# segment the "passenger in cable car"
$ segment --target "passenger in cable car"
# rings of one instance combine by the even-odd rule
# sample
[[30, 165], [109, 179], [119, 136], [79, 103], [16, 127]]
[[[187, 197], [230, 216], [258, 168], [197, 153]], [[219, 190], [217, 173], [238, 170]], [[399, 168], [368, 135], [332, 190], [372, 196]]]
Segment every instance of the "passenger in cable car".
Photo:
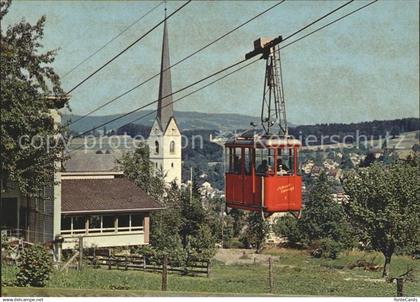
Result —
[[280, 159], [277, 159], [277, 174], [280, 175], [287, 175], [289, 172], [289, 168], [284, 164], [282, 159], [278, 158]]
[[261, 164], [257, 167], [256, 172], [258, 174], [264, 175], [268, 170], [269, 166], [266, 164], [268, 163], [267, 160], [262, 160]]

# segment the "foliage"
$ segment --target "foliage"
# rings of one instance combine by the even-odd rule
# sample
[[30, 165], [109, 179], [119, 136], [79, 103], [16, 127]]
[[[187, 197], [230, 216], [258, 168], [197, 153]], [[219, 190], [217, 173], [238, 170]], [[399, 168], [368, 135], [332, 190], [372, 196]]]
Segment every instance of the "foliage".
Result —
[[[66, 273], [57, 271], [53, 273], [46, 288], [39, 289], [33, 288], [6, 288], [10, 296], [97, 296], [101, 297], [113, 295], [126, 296], [155, 296], [159, 295], [188, 296], [233, 295], [242, 296], [249, 295], [253, 297], [268, 294], [267, 282], [268, 268], [266, 261], [258, 262], [254, 265], [234, 264], [224, 264], [215, 260], [212, 266], [210, 278], [202, 277], [187, 277], [174, 273], [169, 273], [168, 292], [161, 292], [161, 275], [156, 273], [131, 270], [125, 271], [120, 270], [96, 269], [86, 268], [82, 271], [70, 270]], [[396, 283], [378, 282], [378, 273], [359, 269], [337, 269], [336, 267], [345, 266], [355, 262], [360, 259], [367, 259], [378, 258], [379, 253], [354, 251], [335, 260], [320, 258], [308, 258], [305, 251], [290, 249], [270, 249], [272, 254], [280, 257], [279, 261], [274, 260], [273, 271], [274, 281], [274, 295], [279, 296], [303, 295], [330, 296], [383, 296], [392, 297], [396, 294]], [[408, 256], [394, 256], [391, 275], [399, 275], [406, 271], [407, 266], [413, 266], [417, 263]], [[420, 291], [420, 282], [405, 282], [404, 287], [404, 295], [409, 296], [417, 296]], [[112, 285], [131, 288], [127, 291], [109, 291]], [[420, 277], [418, 269], [415, 273], [416, 280]], [[9, 268], [2, 268], [3, 273]], [[264, 255], [269, 249], [264, 249]], [[251, 258], [247, 263], [253, 263]]]
[[[57, 167], [53, 163], [62, 160], [63, 141], [58, 138], [60, 134], [64, 133], [66, 128], [55, 125], [50, 113], [51, 109], [60, 107], [64, 104], [63, 91], [60, 86], [60, 79], [51, 66], [56, 54], [55, 50], [42, 53], [42, 39], [46, 19], [44, 15], [33, 25], [23, 20], [12, 26], [8, 26], [5, 32], [3, 25], [1, 32], [0, 55], [0, 104], [2, 121], [0, 129], [1, 135], [0, 153], [1, 171], [1, 181], [4, 186], [15, 184], [24, 195], [35, 195], [40, 193], [46, 185], [50, 185], [52, 181], [52, 173]], [[10, 1], [1, 1], [1, 8], [0, 21], [6, 16], [10, 5]], [[55, 102], [47, 97], [52, 95], [57, 97]], [[48, 138], [51, 148], [45, 143]], [[25, 146], [20, 146], [20, 138]], [[30, 145], [31, 140], [35, 143]]]
[[363, 161], [362, 160], [359, 166], [362, 167], [368, 167], [373, 164], [376, 160], [375, 154], [371, 152], [369, 152]]
[[260, 212], [251, 212], [247, 217], [246, 222], [247, 222], [245, 231], [241, 238], [241, 240], [245, 246], [251, 246], [255, 248], [257, 253], [259, 253], [268, 235], [270, 228], [269, 223], [264, 220]]
[[229, 248], [233, 247], [234, 231], [234, 218], [228, 215], [224, 216], [223, 217], [223, 238], [222, 243], [223, 241], [223, 248]]
[[205, 258], [209, 259], [214, 255], [215, 237], [216, 235], [211, 212], [204, 209], [199, 199], [197, 199], [197, 192], [194, 192], [191, 200], [186, 189], [179, 189], [175, 182], [169, 185], [165, 184], [163, 175], [159, 173], [155, 173], [153, 166], [149, 159], [149, 153], [148, 146], [143, 145], [133, 153], [129, 153], [125, 155], [120, 162], [123, 168], [125, 175], [166, 207], [151, 214], [151, 227], [150, 242], [157, 256], [161, 257], [164, 253], [179, 262], [184, 263], [194, 257]]
[[47, 281], [52, 270], [52, 257], [45, 248], [39, 245], [35, 245], [24, 249], [24, 250], [19, 259], [18, 266], [19, 270], [16, 277], [16, 284], [19, 286], [25, 286], [44, 287]]
[[273, 229], [276, 235], [287, 237], [289, 244], [294, 245], [302, 244], [313, 249], [324, 248], [324, 250], [331, 250], [335, 251], [324, 253], [324, 256], [328, 255], [334, 257], [344, 248], [351, 248], [354, 244], [354, 235], [346, 219], [344, 210], [341, 205], [333, 201], [331, 196], [332, 190], [332, 186], [323, 172], [310, 189], [309, 194], [309, 198], [302, 212], [301, 218], [297, 220], [294, 216], [285, 216], [277, 219]]
[[192, 236], [190, 242], [188, 249], [188, 253], [192, 256], [193, 259], [206, 261], [210, 259], [214, 256], [216, 252], [215, 243], [215, 237], [212, 232], [209, 226], [205, 224], [200, 225], [195, 236]]
[[338, 203], [334, 202], [331, 195], [332, 191], [331, 188], [332, 186], [323, 172], [309, 192], [309, 199], [302, 212], [302, 216], [299, 222], [299, 228], [301, 232], [304, 243], [309, 243], [315, 240], [319, 240], [325, 238], [329, 238], [337, 242], [341, 242], [346, 235], [348, 230], [343, 209]]
[[315, 240], [311, 245], [311, 251], [312, 249], [311, 255], [317, 258], [321, 258], [321, 257], [325, 258], [336, 259], [342, 248], [341, 244], [336, 241], [329, 238], [325, 238], [320, 240]]
[[420, 224], [420, 206], [419, 202], [420, 190], [420, 171], [419, 166], [415, 161], [401, 162], [387, 166], [376, 163], [365, 169], [358, 170], [354, 173], [347, 175], [344, 184], [345, 191], [351, 197], [345, 205], [346, 212], [354, 228], [359, 231], [359, 238], [374, 249], [383, 253], [385, 261], [383, 276], [387, 276], [392, 255], [399, 250], [414, 250], [420, 241], [418, 229]]
[[162, 175], [155, 173], [152, 163], [149, 159], [149, 149], [146, 144], [142, 144], [133, 152], [124, 154], [120, 160], [118, 160], [119, 165], [121, 166], [127, 178], [135, 182], [140, 188], [160, 202], [163, 202], [162, 197], [165, 189], [164, 185], [164, 181]]
[[290, 215], [286, 215], [276, 219], [272, 227], [273, 231], [277, 236], [282, 237], [287, 237], [288, 243], [293, 246], [295, 246], [302, 242], [304, 236], [299, 228], [298, 221], [294, 216]]
[[349, 155], [345, 153], [344, 152], [340, 165], [341, 168], [346, 170], [350, 170], [354, 168], [354, 165]]
[[119, 135], [128, 135], [132, 137], [140, 136], [144, 138], [148, 137], [150, 133], [151, 127], [140, 124], [129, 123], [124, 125], [117, 129], [116, 134]]
[[245, 225], [245, 213], [243, 210], [237, 209], [232, 209], [229, 213], [229, 217], [230, 215], [233, 219], [234, 220], [233, 225], [233, 235], [234, 237], [238, 237], [241, 233]]
[[[401, 132], [417, 131], [419, 129], [420, 119], [418, 118], [406, 118], [400, 119], [378, 121], [373, 121], [347, 124], [337, 123], [309, 125], [305, 125], [294, 127], [289, 127], [289, 134], [303, 139], [300, 141], [306, 143], [306, 138], [316, 136], [318, 144], [320, 143], [323, 135], [324, 144], [331, 144], [338, 141], [340, 142], [353, 143], [357, 143], [357, 137], [366, 136], [369, 138], [376, 139], [390, 135], [397, 135]], [[307, 141], [314, 141], [311, 139]]]

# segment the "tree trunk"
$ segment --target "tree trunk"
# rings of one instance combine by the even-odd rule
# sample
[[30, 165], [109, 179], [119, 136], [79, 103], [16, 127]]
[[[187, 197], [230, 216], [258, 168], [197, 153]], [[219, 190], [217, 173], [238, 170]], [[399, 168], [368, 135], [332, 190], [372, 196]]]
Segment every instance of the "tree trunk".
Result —
[[385, 254], [384, 257], [385, 257], [385, 261], [383, 271], [383, 275], [381, 276], [385, 278], [389, 276], [389, 269], [391, 261], [392, 254], [388, 255], [390, 254]]

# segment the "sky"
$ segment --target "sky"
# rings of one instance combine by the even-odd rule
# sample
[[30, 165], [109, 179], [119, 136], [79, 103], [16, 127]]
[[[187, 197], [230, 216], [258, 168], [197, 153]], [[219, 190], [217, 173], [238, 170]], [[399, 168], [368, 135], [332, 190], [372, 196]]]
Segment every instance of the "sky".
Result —
[[[288, 121], [295, 124], [306, 124], [340, 122], [344, 123], [419, 116], [419, 2], [384, 0], [376, 3], [282, 50], [281, 59]], [[158, 1], [14, 1], [2, 25], [2, 29], [23, 19], [33, 23], [44, 14], [47, 19], [42, 43], [44, 50], [59, 49], [53, 66], [59, 75], [63, 75], [156, 5]], [[172, 69], [173, 90], [177, 90], [193, 82], [236, 62], [253, 49], [253, 41], [260, 37], [286, 36], [344, 3], [340, 1], [286, 1], [280, 5], [213, 45]], [[168, 20], [170, 59], [174, 63], [274, 4], [276, 1], [193, 1]], [[69, 103], [73, 114], [84, 114], [159, 72], [163, 26], [162, 25], [73, 92]], [[265, 63], [261, 61], [175, 104], [175, 110], [215, 113], [236, 113], [259, 116], [261, 108]], [[163, 19], [165, 8], [161, 5], [92, 58], [62, 80], [63, 89], [69, 90], [87, 76]], [[155, 100], [158, 95], [158, 78], [152, 81], [94, 114], [105, 115], [123, 113]], [[302, 35], [368, 2], [355, 1], [327, 19], [320, 22], [300, 34]], [[167, 8], [169, 14], [185, 1], [168, 1]]]

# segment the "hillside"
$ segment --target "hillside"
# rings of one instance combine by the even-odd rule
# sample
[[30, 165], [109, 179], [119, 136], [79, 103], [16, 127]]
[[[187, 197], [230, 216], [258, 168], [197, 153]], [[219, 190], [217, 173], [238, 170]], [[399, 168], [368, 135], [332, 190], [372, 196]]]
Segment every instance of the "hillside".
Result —
[[[184, 112], [180, 111], [175, 113], [177, 121], [181, 129], [185, 130], [194, 129], [210, 129], [219, 130], [246, 129], [250, 127], [250, 122], [255, 122], [259, 121], [259, 117], [255, 117], [238, 114], [220, 114], [212, 113], [190, 112]], [[147, 110], [134, 113], [121, 119], [106, 125], [106, 130], [115, 130], [136, 119], [147, 114], [150, 114], [143, 119], [135, 122], [136, 123], [151, 127], [152, 124], [155, 117], [155, 113], [151, 113], [151, 110]], [[113, 119], [121, 115], [108, 115], [106, 116], [89, 116], [79, 121], [73, 125], [71, 125], [71, 130], [77, 133], [85, 131], [112, 119]], [[81, 116], [75, 115], [63, 115], [63, 124], [70, 120], [76, 120]]]

